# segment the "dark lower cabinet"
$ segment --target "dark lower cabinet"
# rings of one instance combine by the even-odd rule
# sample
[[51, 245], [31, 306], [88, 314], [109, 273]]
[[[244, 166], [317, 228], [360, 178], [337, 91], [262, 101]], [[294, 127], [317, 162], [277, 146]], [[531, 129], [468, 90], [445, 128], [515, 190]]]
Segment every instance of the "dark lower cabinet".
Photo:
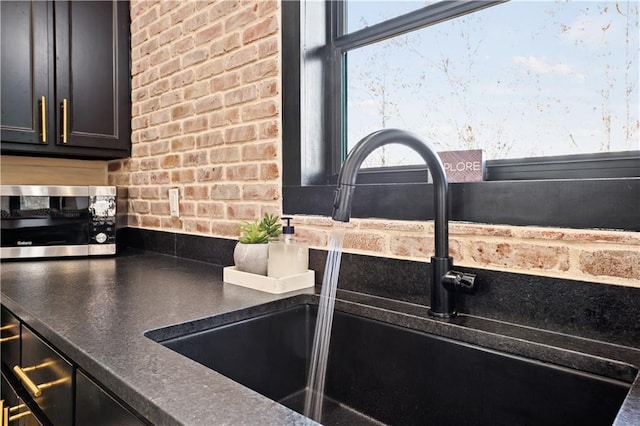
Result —
[[1, 312], [1, 327], [0, 332], [1, 350], [0, 359], [4, 363], [11, 367], [20, 364], [20, 328], [21, 326], [19, 320], [5, 308], [2, 305]]
[[34, 400], [30, 398], [28, 392], [12, 370], [16, 367], [21, 367], [21, 346], [22, 326], [18, 318], [2, 305], [1, 309], [0, 344], [1, 373], [0, 417], [2, 426], [6, 424], [23, 426], [40, 425], [46, 426], [50, 424]]
[[23, 426], [39, 425], [74, 426], [134, 426], [147, 424], [84, 372], [74, 363], [38, 335], [2, 305], [2, 334], [1, 347], [2, 393], [0, 401], [0, 425], [8, 424]]
[[0, 387], [1, 397], [3, 402], [2, 405], [4, 410], [4, 407], [10, 408], [9, 407], [19, 406], [22, 402], [21, 398], [17, 394], [10, 385], [7, 379], [2, 374]]
[[136, 426], [145, 424], [132, 413], [113, 398], [97, 384], [78, 369], [76, 375], [76, 426]]
[[[73, 366], [56, 351], [27, 328], [22, 327], [22, 370], [27, 379], [21, 378], [22, 382], [45, 415], [54, 425], [72, 425], [73, 411], [73, 388], [72, 384], [73, 372]], [[39, 394], [33, 392], [28, 385], [29, 380], [39, 389]]]
[[130, 155], [131, 115], [129, 41], [129, 1], [4, 1], [0, 3], [1, 29], [1, 76], [2, 82], [0, 131], [2, 152], [52, 156], [94, 158], [122, 158]]
[[0, 416], [1, 420], [0, 424], [4, 425], [19, 426], [50, 426], [51, 423], [46, 420], [45, 417], [34, 402], [28, 403], [19, 396], [16, 388], [20, 388], [20, 384], [14, 380], [10, 381], [3, 370], [0, 388], [1, 390], [0, 409]]

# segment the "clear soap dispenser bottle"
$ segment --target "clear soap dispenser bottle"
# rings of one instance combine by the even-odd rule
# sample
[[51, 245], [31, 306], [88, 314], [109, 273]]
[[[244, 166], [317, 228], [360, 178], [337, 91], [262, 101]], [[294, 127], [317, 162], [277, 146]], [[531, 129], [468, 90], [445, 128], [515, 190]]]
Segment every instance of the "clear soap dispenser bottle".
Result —
[[308, 268], [308, 245], [298, 241], [295, 236], [295, 231], [294, 226], [291, 226], [291, 217], [282, 217], [287, 223], [282, 229], [282, 235], [278, 241], [269, 242], [268, 269], [267, 276], [275, 278], [280, 278], [292, 275], [301, 274], [307, 272]]

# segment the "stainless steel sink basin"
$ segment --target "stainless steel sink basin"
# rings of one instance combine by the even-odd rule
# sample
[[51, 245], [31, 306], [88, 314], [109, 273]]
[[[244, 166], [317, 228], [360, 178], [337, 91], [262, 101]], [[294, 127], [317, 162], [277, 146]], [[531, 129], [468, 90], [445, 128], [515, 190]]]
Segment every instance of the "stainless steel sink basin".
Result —
[[[336, 310], [331, 341], [322, 424], [349, 425], [361, 424], [436, 425], [611, 425], [630, 387], [629, 380], [602, 376], [509, 354]], [[148, 337], [256, 391], [297, 411], [302, 412], [317, 306], [306, 303], [205, 330], [164, 339], [162, 333], [147, 333]]]

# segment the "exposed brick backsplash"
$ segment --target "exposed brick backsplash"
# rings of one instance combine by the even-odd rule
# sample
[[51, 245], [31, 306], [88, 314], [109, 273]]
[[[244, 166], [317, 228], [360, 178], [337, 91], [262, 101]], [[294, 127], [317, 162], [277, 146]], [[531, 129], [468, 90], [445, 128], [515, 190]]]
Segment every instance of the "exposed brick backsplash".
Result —
[[[237, 237], [236, 227], [239, 221], [252, 219], [267, 212], [279, 213], [281, 206], [280, 175], [280, 5], [278, 1], [135, 1], [131, 2], [132, 88], [132, 158], [114, 161], [109, 164], [109, 183], [129, 187], [129, 225], [136, 227], [158, 228], [169, 231], [231, 237]], [[180, 218], [170, 218], [168, 206], [168, 189], [173, 187], [180, 189]]]
[[[640, 234], [636, 232], [622, 231], [559, 229], [537, 227], [497, 225], [449, 222], [449, 251], [456, 265], [474, 268], [489, 269], [636, 287], [640, 287]], [[370, 219], [352, 219], [346, 228], [344, 250], [353, 253], [422, 261], [428, 261], [434, 252], [433, 222], [413, 222]], [[315, 248], [326, 249], [331, 237], [333, 222], [327, 217], [296, 216], [296, 234]]]
[[[129, 188], [129, 226], [234, 239], [238, 237], [237, 224], [256, 218], [267, 212], [281, 214], [281, 104], [280, 1], [137, 1], [131, 1], [132, 88], [132, 155], [130, 159], [109, 162], [109, 184]], [[634, 232], [556, 229], [460, 223], [450, 223], [450, 253], [457, 265], [640, 287], [640, 236]], [[433, 253], [433, 223], [366, 219], [353, 219], [345, 228], [345, 251], [378, 256], [427, 261]], [[333, 223], [328, 217], [298, 216], [294, 218], [298, 237], [307, 241], [313, 248], [326, 249], [329, 245]], [[169, 213], [168, 190], [174, 187], [180, 190], [180, 218], [172, 218]]]

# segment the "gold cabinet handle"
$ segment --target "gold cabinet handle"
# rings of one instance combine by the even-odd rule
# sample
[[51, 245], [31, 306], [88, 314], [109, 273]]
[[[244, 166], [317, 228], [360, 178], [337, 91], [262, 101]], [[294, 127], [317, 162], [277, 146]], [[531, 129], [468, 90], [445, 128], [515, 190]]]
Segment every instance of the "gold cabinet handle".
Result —
[[[25, 404], [20, 404], [16, 406], [10, 407], [4, 407], [2, 403], [2, 409], [0, 412], [1, 422], [2, 426], [8, 426], [10, 421], [12, 422], [32, 414], [32, 413]], [[28, 411], [19, 411], [24, 409]], [[17, 414], [11, 414], [16, 412], [17, 410]]]
[[45, 96], [41, 96], [40, 100], [41, 114], [41, 125], [42, 123], [41, 142], [43, 143], [47, 143], [47, 139], [46, 112], [46, 98]]
[[42, 390], [58, 385], [66, 383], [70, 381], [70, 378], [61, 378], [56, 380], [44, 383], [37, 385], [38, 389]]
[[26, 372], [35, 370], [40, 366], [26, 367], [24, 369], [17, 365], [13, 367], [13, 370], [23, 384], [32, 395], [34, 398], [41, 397], [42, 393], [41, 389], [27, 376]]
[[65, 144], [68, 142], [68, 102], [66, 98], [64, 98], [61, 105], [62, 113], [62, 133], [61, 137], [62, 139], [62, 143]]
[[36, 385], [27, 375], [28, 372], [47, 367], [55, 364], [55, 361], [48, 361], [37, 365], [23, 368], [17, 365], [13, 366], [13, 370], [23, 384], [35, 399], [42, 395], [42, 390], [58, 385], [66, 383], [70, 381], [70, 377], [65, 377], [52, 381]]
[[[8, 324], [0, 327], [0, 332], [5, 332], [17, 329], [19, 326], [15, 324]], [[14, 335], [9, 336], [1, 338], [0, 339], [0, 343], [3, 343], [8, 342], [14, 340], [18, 340], [20, 337], [19, 333]]]

